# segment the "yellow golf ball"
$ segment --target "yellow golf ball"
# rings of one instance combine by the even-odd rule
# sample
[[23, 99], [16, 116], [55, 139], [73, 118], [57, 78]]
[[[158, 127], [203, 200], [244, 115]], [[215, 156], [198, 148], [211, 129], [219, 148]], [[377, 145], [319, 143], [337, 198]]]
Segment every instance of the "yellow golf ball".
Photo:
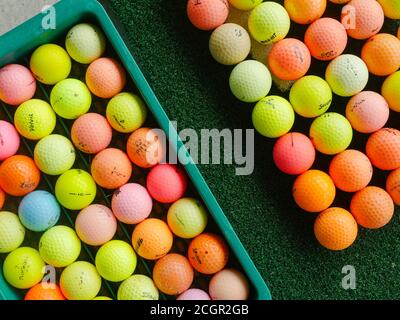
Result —
[[10, 252], [14, 250], [20, 246], [24, 240], [25, 236], [25, 229], [21, 223], [17, 215], [13, 213], [6, 211], [0, 211], [0, 253], [6, 253]]
[[400, 19], [400, 1], [396, 0], [378, 0], [384, 11], [386, 17], [390, 18], [391, 19]]
[[398, 71], [387, 77], [383, 84], [382, 89], [382, 94], [388, 103], [391, 110], [392, 110], [396, 112], [400, 112], [400, 71]]
[[144, 275], [137, 274], [132, 276], [121, 283], [117, 294], [118, 300], [159, 300], [159, 293], [152, 279]]
[[106, 296], [98, 296], [93, 299], [94, 300], [114, 300]]
[[242, 10], [250, 10], [252, 9], [261, 3], [264, 0], [229, 0], [229, 3], [234, 7], [237, 9]]

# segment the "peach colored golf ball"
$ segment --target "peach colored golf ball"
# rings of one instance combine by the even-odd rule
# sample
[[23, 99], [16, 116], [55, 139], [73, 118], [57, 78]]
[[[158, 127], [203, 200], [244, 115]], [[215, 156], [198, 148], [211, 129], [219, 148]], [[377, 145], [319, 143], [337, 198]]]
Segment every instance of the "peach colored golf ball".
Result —
[[187, 4], [187, 14], [190, 21], [196, 28], [207, 31], [212, 30], [223, 24], [226, 20], [228, 16], [229, 12], [229, 4], [227, 0], [221, 0], [217, 1], [213, 0], [189, 0]]
[[250, 292], [250, 288], [249, 283], [247, 279], [242, 273], [237, 270], [233, 269], [224, 269], [215, 274], [211, 279], [209, 285], [209, 293], [212, 300], [248, 300]]
[[400, 205], [400, 168], [391, 172], [386, 181], [386, 190], [391, 196], [396, 205]]
[[366, 146], [366, 152], [373, 165], [382, 170], [394, 170], [400, 167], [400, 131], [392, 128], [383, 128], [371, 135], [368, 140]]
[[297, 23], [302, 24], [309, 24], [320, 18], [324, 13], [326, 9], [327, 4], [327, 0], [310, 0], [306, 1], [302, 0], [285, 0], [284, 3], [285, 8], [288, 12], [291, 19]]
[[95, 95], [101, 98], [107, 99], [112, 97], [119, 93], [124, 89], [126, 82], [126, 73], [122, 66], [116, 60], [109, 58], [104, 57], [96, 60], [91, 63], [88, 68], [86, 74], [86, 83], [90, 91]]
[[10, 64], [0, 68], [0, 100], [10, 105], [17, 106], [30, 99], [34, 96], [36, 89], [36, 81], [32, 74], [30, 70], [24, 66], [17, 64]]

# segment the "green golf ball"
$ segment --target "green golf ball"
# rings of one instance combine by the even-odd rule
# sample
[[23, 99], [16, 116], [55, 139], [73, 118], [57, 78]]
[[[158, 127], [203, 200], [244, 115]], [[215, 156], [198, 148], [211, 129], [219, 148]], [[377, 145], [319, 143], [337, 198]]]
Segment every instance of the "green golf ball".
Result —
[[310, 137], [316, 149], [323, 154], [332, 155], [342, 152], [348, 148], [352, 140], [353, 132], [350, 122], [343, 116], [337, 113], [330, 112], [322, 115], [314, 120], [310, 129]]
[[24, 240], [25, 236], [25, 229], [21, 223], [17, 215], [13, 213], [6, 211], [0, 211], [0, 253], [6, 253], [10, 252], [14, 250], [20, 246]]
[[59, 175], [65, 172], [70, 169], [73, 165], [76, 157], [75, 150], [71, 141], [65, 137], [57, 134], [53, 134], [46, 137], [39, 141], [35, 147], [34, 152], [34, 160], [39, 169], [43, 172], [49, 175]]
[[94, 300], [114, 300], [106, 296], [98, 296], [93, 299]]
[[159, 293], [152, 279], [144, 275], [137, 274], [132, 276], [121, 283], [117, 294], [118, 300], [159, 300]]
[[295, 114], [291, 105], [286, 99], [278, 96], [267, 96], [258, 102], [255, 107], [252, 114], [252, 119], [254, 127], [260, 134], [269, 138], [277, 138], [289, 132], [293, 125], [295, 118]]
[[55, 190], [55, 194], [57, 199], [61, 205], [68, 209], [73, 210], [80, 210], [88, 206], [92, 203], [95, 198], [96, 194], [96, 185], [91, 175], [85, 171], [78, 169], [71, 169], [62, 174], [58, 179], [56, 183]]
[[66, 79], [61, 81], [54, 86], [52, 90], [50, 95], [50, 99], [51, 105], [56, 113], [61, 117], [67, 119], [75, 119], [89, 111], [91, 105], [92, 99], [90, 91], [84, 83], [76, 79]]
[[252, 9], [261, 3], [264, 0], [229, 0], [229, 3], [234, 7], [240, 10], [250, 10]]

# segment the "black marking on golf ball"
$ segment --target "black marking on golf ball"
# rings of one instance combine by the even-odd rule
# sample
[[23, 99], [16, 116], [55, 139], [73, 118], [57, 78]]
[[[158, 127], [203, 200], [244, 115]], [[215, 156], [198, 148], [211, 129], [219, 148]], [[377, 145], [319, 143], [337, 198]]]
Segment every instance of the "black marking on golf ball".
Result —
[[185, 224], [182, 219], [181, 219], [177, 213], [174, 214], [174, 215], [179, 223], [183, 226], [185, 226]]
[[291, 132], [290, 134], [291, 144], [292, 147], [294, 147], [294, 136]]
[[20, 183], [20, 188], [23, 189], [28, 189], [34, 187], [36, 185], [35, 182], [29, 181], [25, 181]]
[[144, 240], [143, 238], [139, 238], [136, 242], [136, 246], [135, 249], [136, 251], [139, 250], [144, 241]]
[[89, 193], [76, 193], [70, 192], [69, 195], [76, 196], [90, 196], [93, 194]]
[[113, 118], [118, 124], [121, 128], [125, 130], [125, 128], [123, 124], [124, 122], [125, 124], [125, 120], [121, 119], [120, 121], [114, 114]]
[[118, 197], [121, 193], [122, 192], [120, 188], [118, 189], [114, 192], [115, 197]]
[[35, 114], [31, 113], [29, 114], [28, 115], [28, 122], [29, 124], [28, 129], [30, 132], [34, 132], [35, 130], [34, 119], [34, 115]]
[[320, 57], [323, 58], [329, 58], [337, 56], [337, 52], [333, 50], [325, 52], [324, 52], [320, 54]]
[[5, 144], [5, 142], [2, 133], [1, 135], [1, 130], [0, 132], [0, 143], [3, 147]]
[[194, 248], [196, 249], [193, 249], [194, 257], [196, 261], [200, 264], [202, 264], [202, 262], [200, 258], [198, 249]]
[[332, 99], [328, 100], [326, 103], [320, 104], [319, 109], [319, 110], [323, 109], [328, 106], [332, 103]]
[[115, 166], [111, 172], [111, 175], [115, 175], [119, 177], [126, 177], [126, 175], [122, 173], [121, 173], [117, 170], [118, 168], [116, 167]]
[[234, 32], [235, 32], [235, 36], [240, 38], [241, 37], [243, 36], [242, 30], [240, 29], [235, 29]]
[[276, 38], [277, 38], [277, 34], [275, 33], [273, 33], [270, 38], [268, 38], [265, 40], [259, 41], [263, 44], [268, 44]]

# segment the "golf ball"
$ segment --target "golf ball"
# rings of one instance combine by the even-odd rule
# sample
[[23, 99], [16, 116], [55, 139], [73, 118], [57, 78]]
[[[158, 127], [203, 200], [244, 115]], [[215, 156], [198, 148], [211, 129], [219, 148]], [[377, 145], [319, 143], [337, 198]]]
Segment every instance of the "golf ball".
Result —
[[317, 239], [320, 244], [327, 249], [336, 251], [343, 250], [351, 246], [356, 239], [358, 232], [358, 228], [357, 223], [351, 213], [344, 209], [336, 207], [332, 207], [319, 214], [314, 224], [314, 232]]
[[65, 268], [61, 275], [60, 280], [60, 287], [63, 294], [68, 300], [91, 300], [96, 297], [99, 292], [101, 288], [101, 278], [96, 269], [95, 266], [88, 262], [84, 261], [79, 261], [72, 264]]
[[229, 3], [235, 8], [241, 10], [250, 10], [259, 5], [263, 0], [229, 0]]
[[74, 147], [71, 141], [65, 137], [57, 134], [52, 134], [40, 140], [36, 145], [34, 151], [34, 159], [36, 164], [41, 171], [49, 175], [60, 175], [68, 170], [72, 167], [75, 162], [76, 156]]
[[366, 151], [367, 155], [371, 161], [374, 166], [382, 170], [394, 170], [400, 167], [400, 131], [395, 129], [389, 128], [383, 128], [376, 132], [371, 135], [368, 140], [366, 146]]
[[177, 201], [168, 209], [168, 213], [167, 217], [168, 225], [174, 234], [182, 238], [188, 239], [193, 238], [197, 236], [203, 232], [207, 225], [208, 219], [208, 215], [205, 209], [200, 202], [192, 198], [182, 198]]
[[144, 275], [136, 274], [123, 281], [120, 286], [117, 294], [118, 300], [159, 300], [159, 293], [152, 279]]
[[110, 209], [103, 205], [98, 204], [94, 204], [87, 207], [80, 212], [77, 217], [75, 223], [75, 228], [76, 232], [79, 237], [83, 242], [92, 246], [99, 246], [111, 240], [114, 236], [117, 230], [117, 222], [115, 217], [113, 213]]
[[391, 19], [400, 19], [400, 3], [396, 0], [378, 0], [379, 3], [382, 7], [384, 11], [386, 17], [390, 18]]
[[345, 54], [336, 58], [330, 62], [326, 70], [325, 78], [334, 93], [340, 96], [349, 97], [361, 92], [367, 85], [369, 77], [368, 68], [364, 61], [355, 55]]
[[293, 125], [295, 118], [295, 114], [291, 105], [287, 100], [279, 96], [267, 96], [258, 102], [252, 112], [252, 121], [255, 128], [261, 135], [270, 138], [277, 138], [289, 132]]
[[191, 23], [197, 28], [201, 30], [212, 30], [223, 24], [226, 20], [228, 16], [229, 12], [229, 5], [227, 0], [221, 0], [217, 1], [213, 0], [189, 0], [187, 4], [187, 11], [188, 17]]
[[57, 45], [53, 44], [44, 44], [35, 50], [32, 55], [30, 61], [30, 68], [35, 78], [40, 82], [49, 85], [53, 85], [57, 83], [62, 80], [66, 79], [69, 75], [71, 70], [71, 60], [67, 52], [61, 47]]
[[137, 224], [148, 218], [152, 210], [153, 206], [153, 201], [146, 188], [145, 188], [139, 184], [133, 183], [128, 183], [119, 188], [116, 192], [115, 190], [112, 200], [112, 209], [114, 213], [118, 220], [126, 224]]
[[354, 129], [362, 133], [372, 133], [384, 127], [389, 118], [389, 109], [388, 104], [384, 98], [378, 93], [370, 91], [364, 91], [351, 98], [346, 107], [346, 117], [350, 122], [353, 128]]
[[38, 232], [42, 232], [52, 227], [56, 224], [59, 219], [61, 210], [59, 205], [54, 196], [50, 193], [46, 191], [38, 190], [25, 196], [20, 203], [18, 209], [18, 214], [21, 221], [24, 226], [28, 229], [32, 231]]
[[253, 38], [257, 41], [263, 44], [268, 44], [277, 42], [285, 38], [289, 31], [290, 27], [290, 18], [288, 13], [283, 6], [275, 2], [267, 1], [255, 7], [250, 14], [248, 21], [249, 30]]
[[31, 192], [36, 189], [40, 181], [40, 172], [32, 159], [26, 156], [22, 155], [15, 155], [3, 161], [0, 166], [0, 186], [7, 194], [18, 197], [23, 196]]
[[61, 291], [58, 285], [52, 284], [52, 286], [48, 286], [48, 284], [38, 283], [30, 289], [29, 290], [26, 294], [24, 298], [24, 300], [43, 300], [47, 301], [56, 300], [66, 300]]
[[203, 233], [192, 240], [189, 246], [188, 251], [188, 258], [191, 264], [195, 270], [203, 274], [207, 274], [208, 275], [213, 274], [223, 269], [226, 265], [228, 261], [229, 253], [229, 249], [227, 245], [223, 239], [219, 236], [214, 234], [208, 233]]
[[311, 126], [309, 135], [316, 149], [320, 152], [329, 155], [333, 155], [342, 152], [348, 148], [353, 138], [353, 131], [350, 122], [345, 117], [340, 114], [331, 112], [322, 115], [314, 120]]
[[240, 272], [234, 269], [224, 269], [215, 274], [211, 279], [209, 285], [209, 290], [210, 296], [212, 300], [247, 300], [249, 296], [250, 292], [250, 287], [248, 281], [244, 275]]
[[98, 97], [106, 99], [111, 98], [121, 92], [125, 86], [126, 82], [126, 73], [122, 66], [116, 60], [109, 58], [104, 57], [96, 60], [91, 63], [88, 68], [86, 72], [86, 83], [91, 92]]
[[96, 194], [96, 185], [92, 177], [89, 173], [79, 169], [71, 169], [62, 174], [58, 179], [56, 183], [55, 190], [55, 194], [57, 199], [61, 205], [68, 209], [73, 210], [80, 210], [88, 206], [92, 203], [95, 198]]
[[0, 211], [3, 207], [6, 199], [6, 196], [3, 190], [0, 187]]
[[309, 1], [297, 0], [285, 0], [284, 5], [291, 19], [297, 23], [302, 24], [309, 24], [320, 18], [324, 13], [326, 9], [327, 4], [327, 0], [313, 0]]
[[303, 134], [296, 132], [291, 132], [279, 138], [275, 144], [273, 150], [273, 157], [275, 165], [284, 173], [292, 175], [298, 175], [310, 169], [314, 162], [315, 158], [315, 149], [310, 139]]
[[20, 134], [24, 137], [31, 140], [39, 140], [51, 134], [55, 128], [56, 124], [56, 116], [53, 110], [49, 104], [45, 101], [38, 99], [31, 99], [21, 104], [17, 109], [14, 115], [14, 122], [17, 129]]
[[349, 149], [335, 156], [330, 163], [329, 174], [338, 189], [347, 192], [356, 192], [366, 187], [371, 181], [373, 173], [373, 168], [371, 162], [365, 154], [356, 150]]
[[368, 186], [355, 194], [351, 201], [350, 208], [351, 212], [358, 224], [366, 228], [373, 229], [377, 229], [382, 227], [389, 223], [393, 216], [394, 212], [394, 204], [390, 195], [383, 189], [373, 186]]
[[197, 301], [204, 300], [211, 300], [211, 299], [207, 292], [204, 291], [200, 289], [192, 288], [190, 289], [189, 289], [179, 295], [176, 300], [180, 301], [181, 300], [199, 300]]
[[73, 229], [63, 225], [59, 225], [53, 227], [49, 229], [44, 233], [40, 239], [39, 246], [39, 251], [42, 258], [45, 262], [55, 267], [65, 267], [71, 264], [79, 257], [81, 250], [81, 243], [77, 235]]
[[328, 208], [334, 201], [336, 194], [336, 189], [333, 181], [329, 175], [319, 170], [309, 170], [298, 176], [293, 185], [292, 192], [296, 204], [305, 211], [314, 213], [315, 212], [320, 212]]
[[25, 236], [25, 229], [21, 223], [17, 215], [13, 213], [6, 211], [0, 211], [0, 253], [7, 253], [12, 251], [16, 249], [21, 245], [24, 240]]
[[105, 296], [98, 296], [94, 298], [91, 300], [96, 300], [105, 301], [103, 300], [107, 301], [114, 300], [109, 297]]
[[115, 282], [119, 282], [123, 281], [127, 279], [132, 275], [135, 270], [137, 262], [136, 255], [130, 244], [120, 240], [112, 240], [101, 246], [96, 255], [95, 261], [96, 267], [100, 275], [105, 279], [109, 281]]
[[20, 138], [16, 129], [12, 124], [4, 120], [0, 120], [0, 162], [16, 154], [19, 148], [20, 144]]
[[400, 168], [391, 172], [386, 181], [386, 190], [391, 196], [393, 200], [396, 205], [400, 205]]
[[142, 126], [146, 119], [147, 115], [147, 111], [146, 107], [144, 103], [140, 97], [136, 95], [131, 93], [124, 92], [117, 95], [111, 99], [107, 105], [106, 114], [108, 121], [113, 128], [117, 131], [123, 133], [129, 133], [134, 131]]
[[81, 23], [73, 27], [67, 34], [65, 43], [66, 49], [70, 56], [76, 61], [83, 64], [88, 64], [101, 57], [105, 50], [106, 46], [106, 40], [104, 35], [102, 31], [96, 26], [92, 24], [85, 23]]
[[36, 91], [36, 81], [33, 76], [30, 70], [23, 65], [15, 64], [10, 64], [0, 68], [0, 100], [7, 104], [15, 106], [19, 105], [24, 102], [32, 98]]
[[385, 98], [389, 105], [390, 109], [396, 112], [400, 112], [400, 90], [398, 89], [400, 86], [400, 71], [398, 71], [387, 77], [383, 84], [382, 89], [382, 94], [384, 98]]
[[248, 60], [240, 63], [232, 70], [229, 81], [231, 91], [238, 100], [249, 103], [256, 102], [265, 97], [270, 91], [272, 84], [271, 74], [265, 65], [260, 62], [253, 60]]
[[343, 53], [347, 45], [347, 32], [343, 25], [337, 20], [330, 18], [322, 18], [317, 20], [309, 26], [305, 34], [304, 41], [310, 51], [311, 55], [316, 59], [325, 61], [334, 59]]
[[41, 258], [38, 251], [32, 248], [28, 247], [21, 247], [8, 254], [4, 261], [3, 268], [3, 273], [6, 280], [10, 285], [16, 288], [21, 289], [27, 289], [32, 287], [40, 282], [43, 277], [45, 264]]
[[165, 256], [156, 262], [153, 271], [153, 279], [158, 289], [162, 292], [169, 295], [178, 295], [184, 292], [189, 289], [193, 281], [194, 276], [194, 272], [187, 258], [181, 255], [173, 253]]
[[318, 117], [327, 111], [331, 105], [332, 101], [332, 92], [328, 83], [323, 79], [317, 76], [309, 75], [301, 78], [295, 82], [290, 91], [290, 102], [295, 112], [303, 117], [310, 118]]

